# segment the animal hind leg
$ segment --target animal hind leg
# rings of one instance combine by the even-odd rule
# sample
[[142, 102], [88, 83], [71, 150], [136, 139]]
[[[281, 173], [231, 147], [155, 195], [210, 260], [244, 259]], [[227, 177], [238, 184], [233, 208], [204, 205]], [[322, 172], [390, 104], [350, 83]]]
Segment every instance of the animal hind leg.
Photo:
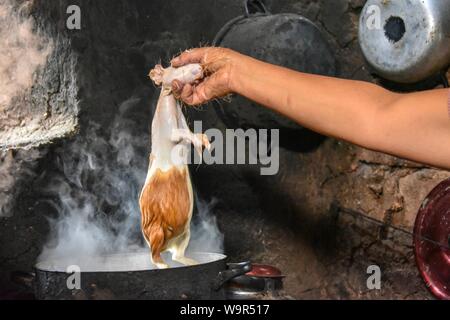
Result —
[[196, 260], [189, 258], [185, 256], [185, 251], [188, 245], [190, 238], [190, 232], [188, 229], [174, 244], [171, 251], [172, 251], [172, 260], [176, 261], [182, 264], [190, 266], [191, 265], [197, 265], [198, 263]]
[[157, 266], [157, 268], [162, 269], [164, 269], [169, 268], [169, 264], [165, 263], [161, 256], [161, 253], [163, 249], [165, 237], [164, 238], [164, 233], [161, 227], [157, 227], [159, 228], [153, 228], [150, 233], [149, 240], [149, 244], [151, 248], [151, 260], [153, 264]]

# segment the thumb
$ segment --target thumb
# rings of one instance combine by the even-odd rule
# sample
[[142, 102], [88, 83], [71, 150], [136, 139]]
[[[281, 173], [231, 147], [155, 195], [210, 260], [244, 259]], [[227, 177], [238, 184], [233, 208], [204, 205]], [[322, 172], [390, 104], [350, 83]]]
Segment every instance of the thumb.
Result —
[[174, 81], [173, 79], [171, 86], [172, 92], [176, 98], [179, 98], [181, 95], [184, 86], [182, 82], [176, 79]]
[[191, 105], [200, 105], [205, 103], [217, 97], [212, 89], [213, 88], [213, 84], [211, 80], [212, 79], [206, 78], [204, 81], [197, 85], [192, 87], [191, 93], [186, 95], [186, 102]]

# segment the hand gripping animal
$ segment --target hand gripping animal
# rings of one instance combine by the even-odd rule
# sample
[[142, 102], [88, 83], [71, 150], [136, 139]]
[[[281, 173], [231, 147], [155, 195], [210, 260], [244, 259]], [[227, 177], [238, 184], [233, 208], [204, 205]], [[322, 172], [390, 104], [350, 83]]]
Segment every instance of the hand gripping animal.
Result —
[[185, 265], [193, 265], [198, 262], [185, 256], [185, 251], [188, 245], [190, 237], [190, 224], [193, 208], [193, 192], [188, 167], [186, 162], [191, 142], [201, 157], [203, 145], [209, 150], [210, 146], [207, 136], [203, 134], [195, 134], [190, 131], [180, 105], [172, 93], [171, 86], [173, 79], [186, 84], [192, 84], [203, 77], [202, 67], [198, 64], [192, 64], [177, 68], [169, 67], [165, 69], [160, 65], [151, 70], [149, 76], [156, 85], [162, 86], [151, 128], [151, 150], [149, 167], [145, 183], [139, 198], [139, 202], [141, 213], [141, 224], [143, 235], [151, 250], [151, 261], [159, 268], [169, 268], [168, 264], [161, 257], [162, 251], [170, 251], [173, 260]]

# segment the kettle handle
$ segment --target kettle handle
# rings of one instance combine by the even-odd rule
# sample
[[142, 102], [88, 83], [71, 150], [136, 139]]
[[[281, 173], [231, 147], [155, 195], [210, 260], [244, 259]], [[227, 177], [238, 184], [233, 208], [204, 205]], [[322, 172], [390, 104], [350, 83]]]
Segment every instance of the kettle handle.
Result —
[[263, 2], [264, 1], [258, 0], [245, 0], [244, 3], [245, 16], [248, 17], [253, 14], [259, 13], [264, 14], [270, 14]]
[[219, 272], [218, 276], [214, 280], [212, 286], [215, 291], [217, 291], [228, 281], [236, 277], [243, 275], [252, 270], [252, 266], [250, 262], [246, 261], [247, 262], [233, 263], [227, 263], [228, 269], [223, 271]]

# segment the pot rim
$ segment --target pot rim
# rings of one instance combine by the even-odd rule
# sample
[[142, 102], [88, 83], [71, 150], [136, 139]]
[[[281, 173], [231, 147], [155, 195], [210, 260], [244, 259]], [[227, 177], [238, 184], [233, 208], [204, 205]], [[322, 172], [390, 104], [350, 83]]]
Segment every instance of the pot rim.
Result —
[[[115, 259], [130, 257], [137, 257], [145, 255], [150, 259], [150, 256], [148, 250], [144, 251], [118, 253], [95, 256], [78, 257], [73, 259], [84, 259], [84, 264], [89, 259], [99, 262], [97, 271], [93, 266], [87, 268], [84, 272], [80, 266], [81, 273], [87, 274], [88, 273], [112, 273], [145, 272], [167, 272], [176, 269], [181, 269], [194, 268], [198, 266], [204, 266], [226, 260], [227, 256], [221, 253], [205, 252], [192, 252], [187, 255], [196, 257], [203, 256], [212, 256], [206, 262], [191, 266], [188, 266], [177, 264], [167, 269], [158, 269], [150, 264], [142, 267], [139, 266], [132, 268], [134, 266], [130, 264], [130, 268], [127, 269], [125, 264], [118, 268], [108, 268], [108, 263], [107, 259], [111, 259], [112, 262]], [[44, 272], [61, 273], [67, 274], [69, 266], [78, 266], [75, 261], [68, 258], [59, 258], [55, 259], [50, 259], [37, 262], [34, 266], [35, 270]], [[69, 273], [74, 273], [73, 268]]]

